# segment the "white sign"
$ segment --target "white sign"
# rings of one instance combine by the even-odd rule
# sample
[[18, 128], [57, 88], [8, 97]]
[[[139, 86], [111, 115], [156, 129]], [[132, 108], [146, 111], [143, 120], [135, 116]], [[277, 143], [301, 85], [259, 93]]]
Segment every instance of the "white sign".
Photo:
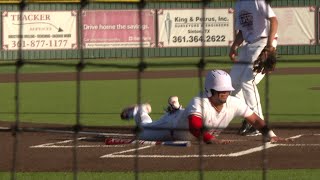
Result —
[[278, 36], [279, 34], [278, 43], [280, 45], [313, 45], [316, 43], [315, 30], [315, 20], [316, 12], [315, 14], [316, 8], [314, 7], [291, 7], [287, 8], [273, 8], [274, 11], [278, 19]]
[[234, 38], [234, 15], [232, 9], [205, 9], [205, 16], [202, 15], [203, 12], [202, 9], [160, 9], [158, 12], [158, 42], [159, 40], [158, 47], [200, 47], [204, 44], [206, 47], [211, 46], [229, 46], [233, 42]]
[[44, 50], [67, 49], [77, 49], [77, 11], [25, 11], [21, 14], [18, 12], [13, 12], [3, 11], [2, 14], [2, 29], [3, 27], [2, 36], [2, 49], [7, 50], [17, 50], [21, 48], [23, 50]]

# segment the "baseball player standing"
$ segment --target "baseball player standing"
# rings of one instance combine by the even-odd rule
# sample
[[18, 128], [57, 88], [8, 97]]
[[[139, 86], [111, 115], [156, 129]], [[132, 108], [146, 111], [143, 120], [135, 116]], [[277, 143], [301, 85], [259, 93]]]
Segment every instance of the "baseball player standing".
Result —
[[[258, 115], [263, 119], [263, 116], [259, 93], [257, 87], [257, 85], [265, 75], [261, 73], [254, 73], [252, 65], [264, 48], [276, 48], [277, 44], [277, 36], [278, 22], [275, 14], [270, 6], [269, 1], [271, 0], [237, 0], [235, 7], [236, 30], [237, 30], [236, 36], [229, 53], [229, 57], [234, 63], [230, 73], [232, 80], [232, 84], [235, 89], [232, 94], [233, 95], [241, 99]], [[242, 126], [240, 129], [238, 134], [252, 136], [259, 135], [259, 132], [244, 120]], [[236, 53], [239, 47], [239, 55]]]
[[185, 109], [182, 108], [178, 101], [178, 97], [174, 96], [169, 99], [169, 105], [168, 112], [157, 121], [153, 121], [149, 115], [151, 111], [151, 106], [148, 104], [136, 105], [124, 108], [121, 114], [121, 119], [127, 119], [134, 118], [136, 122], [142, 129], [139, 133], [139, 140], [160, 141], [177, 141], [194, 140], [200, 137], [206, 144], [225, 144], [231, 142], [227, 140], [221, 140], [216, 137], [220, 132], [228, 126], [232, 119], [236, 117], [243, 117], [255, 128], [259, 130], [262, 134], [268, 137], [271, 142], [286, 141], [288, 140], [276, 136], [267, 126], [263, 120], [255, 113], [251, 109], [246, 103], [234, 96], [229, 96], [234, 89], [232, 86], [230, 75], [224, 71], [220, 70], [208, 71], [205, 81], [205, 92], [193, 98]]

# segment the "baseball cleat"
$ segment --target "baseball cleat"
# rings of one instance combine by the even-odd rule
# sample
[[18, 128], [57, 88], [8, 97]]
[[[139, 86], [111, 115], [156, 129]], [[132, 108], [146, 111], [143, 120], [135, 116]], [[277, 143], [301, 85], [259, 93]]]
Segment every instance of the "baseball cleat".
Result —
[[[126, 120], [132, 119], [136, 115], [139, 108], [138, 107], [140, 106], [136, 105], [134, 105], [124, 108], [120, 114], [121, 119]], [[151, 105], [147, 103], [141, 105], [142, 111], [149, 113], [147, 114], [151, 113], [152, 109], [151, 110]]]
[[257, 130], [255, 130], [254, 127], [252, 131], [245, 134], [245, 136], [256, 136], [263, 135]]
[[244, 136], [258, 136], [262, 134], [257, 130], [250, 124], [245, 120], [243, 120], [241, 128], [239, 130], [238, 134]]
[[132, 105], [134, 106], [130, 106], [123, 109], [120, 115], [121, 119], [126, 120], [130, 119], [134, 117], [133, 114], [134, 110], [136, 107], [136, 105]]
[[178, 110], [182, 108], [182, 106], [180, 104], [177, 96], [170, 96], [168, 100], [168, 105], [166, 109], [166, 112], [171, 113], [169, 114], [173, 113]]

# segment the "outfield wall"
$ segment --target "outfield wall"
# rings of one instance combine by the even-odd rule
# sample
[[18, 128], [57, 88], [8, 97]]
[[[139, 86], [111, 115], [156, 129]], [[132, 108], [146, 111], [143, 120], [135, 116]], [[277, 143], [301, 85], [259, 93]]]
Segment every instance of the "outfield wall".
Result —
[[[197, 57], [201, 56], [201, 47], [161, 47], [163, 48], [157, 46], [143, 49], [144, 57], [181, 57], [192, 56]], [[139, 48], [111, 48], [107, 49], [83, 49], [83, 58], [103, 59], [106, 58], [130, 58], [139, 57], [141, 49]], [[80, 49], [61, 50], [57, 49], [28, 50], [24, 50], [21, 52], [24, 58], [33, 60], [44, 59], [73, 59], [80, 58], [81, 54]], [[80, 11], [80, 4], [70, 0], [71, 3], [44, 3], [27, 3], [25, 7], [25, 11]], [[310, 45], [282, 45], [278, 46], [279, 54], [287, 55], [302, 54], [320, 54], [319, 36], [317, 32], [315, 34], [315, 42]], [[319, 15], [320, 1], [316, 0], [274, 0], [272, 4], [273, 7], [304, 7], [313, 6], [317, 16], [315, 18], [315, 31], [319, 31]], [[198, 9], [203, 7], [202, 3], [197, 1], [189, 2], [169, 2], [165, 1], [159, 2], [146, 2], [144, 9]], [[111, 2], [100, 2], [98, 3], [89, 3], [84, 6], [83, 10], [121, 10], [138, 9], [138, 3], [123, 2], [119, 3]], [[205, 47], [205, 56], [224, 56], [228, 54], [229, 46], [219, 46], [215, 47]], [[1, 48], [0, 53], [0, 60], [8, 60], [17, 59], [19, 52], [18, 50], [5, 50]], [[14, 1], [1, 1], [8, 3], [0, 4], [0, 9], [1, 13], [8, 11], [19, 11], [20, 4], [7, 2], [16, 2]], [[219, 1], [217, 2], [211, 2], [206, 6], [209, 8], [234, 8], [234, 1]], [[0, 19], [1, 33], [2, 35], [4, 27], [2, 27], [3, 22], [3, 18]], [[0, 39], [1, 47], [3, 46], [3, 39], [1, 35]]]

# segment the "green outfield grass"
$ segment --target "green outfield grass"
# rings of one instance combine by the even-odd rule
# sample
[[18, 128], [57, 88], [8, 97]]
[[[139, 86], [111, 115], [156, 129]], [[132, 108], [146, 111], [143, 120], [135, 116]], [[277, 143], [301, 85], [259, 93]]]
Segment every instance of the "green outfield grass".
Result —
[[[320, 74], [318, 75], [275, 75], [270, 77], [270, 89], [269, 93], [270, 99], [270, 120], [273, 122], [320, 122], [320, 115], [318, 102], [320, 102], [319, 90], [312, 90], [311, 88], [320, 88]], [[76, 116], [76, 82], [65, 81], [63, 82], [46, 82], [24, 83], [20, 84], [19, 98], [20, 114], [19, 118], [24, 122], [74, 124]], [[137, 80], [103, 80], [99, 81], [82, 81], [81, 88], [80, 109], [82, 113], [80, 117], [81, 123], [87, 125], [133, 125], [133, 121], [120, 121], [119, 113], [123, 107], [138, 102], [137, 85]], [[176, 78], [172, 79], [143, 79], [141, 82], [141, 102], [149, 102], [153, 108], [151, 115], [155, 120], [162, 114], [167, 102], [167, 98], [171, 95], [179, 95], [181, 104], [186, 106], [191, 98], [199, 93], [199, 78]], [[0, 83], [0, 120], [15, 121], [14, 83]], [[265, 80], [263, 80], [259, 86], [263, 106], [265, 107]]]
[[[56, 72], [75, 72], [76, 70], [75, 66], [80, 61], [76, 60], [38, 60], [36, 61], [28, 60], [26, 64], [21, 68], [21, 73], [29, 73]], [[140, 60], [139, 58], [123, 59], [118, 58], [116, 59], [111, 58], [109, 59], [92, 59], [84, 60], [84, 63], [87, 64], [84, 70], [85, 72], [96, 71], [123, 71], [136, 70]], [[179, 58], [145, 58], [144, 60], [147, 65], [147, 70], [176, 69], [193, 69], [197, 68], [197, 64], [201, 57], [181, 57]], [[320, 67], [320, 55], [279, 55], [278, 61], [277, 68], [290, 67]], [[214, 57], [206, 57], [206, 69], [229, 69], [232, 65], [232, 63], [227, 56], [216, 56]], [[14, 62], [6, 61], [0, 61], [0, 73], [14, 73], [15, 69]]]
[[[313, 170], [309, 169], [300, 169], [298, 170], [272, 170], [268, 171], [267, 179], [276, 180], [318, 180], [320, 175], [320, 170], [318, 169]], [[253, 180], [262, 179], [262, 171], [211, 171], [209, 172], [204, 172], [203, 179], [208, 180], [248, 180]], [[144, 180], [173, 180], [171, 179], [180, 180], [195, 180], [199, 179], [199, 172], [155, 172], [151, 173], [139, 173], [139, 179]], [[134, 173], [128, 172], [105, 172], [101, 173], [87, 172], [81, 172], [77, 175], [79, 180], [103, 180], [107, 179], [118, 180], [131, 180], [135, 179]], [[26, 180], [73, 180], [73, 173], [57, 173], [49, 172], [47, 173], [44, 172], [40, 173], [17, 173], [17, 179]], [[10, 179], [10, 173], [0, 173], [0, 179]]]

